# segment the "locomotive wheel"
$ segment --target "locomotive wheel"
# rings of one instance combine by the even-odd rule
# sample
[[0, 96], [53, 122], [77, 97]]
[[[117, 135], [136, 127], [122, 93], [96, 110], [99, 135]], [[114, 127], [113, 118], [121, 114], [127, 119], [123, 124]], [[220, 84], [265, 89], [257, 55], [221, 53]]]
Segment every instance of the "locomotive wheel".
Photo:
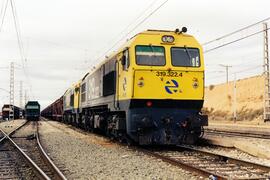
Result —
[[87, 130], [87, 127], [85, 115], [82, 115], [81, 117], [82, 125], [82, 129]]

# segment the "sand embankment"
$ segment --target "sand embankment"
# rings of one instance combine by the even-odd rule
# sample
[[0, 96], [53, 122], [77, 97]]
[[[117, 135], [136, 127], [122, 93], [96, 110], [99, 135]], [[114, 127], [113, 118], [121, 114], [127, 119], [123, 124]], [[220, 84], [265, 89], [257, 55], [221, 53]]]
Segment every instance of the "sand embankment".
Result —
[[[262, 121], [263, 115], [263, 104], [264, 84], [264, 80], [263, 76], [257, 76], [248, 78], [236, 81], [236, 104], [237, 120], [241, 121], [246, 120], [251, 121], [255, 121], [259, 122]], [[228, 83], [216, 85], [211, 85], [205, 88], [205, 93], [204, 112], [208, 114], [211, 121], [213, 120], [217, 121], [218, 120], [233, 120], [234, 98], [234, 81]]]

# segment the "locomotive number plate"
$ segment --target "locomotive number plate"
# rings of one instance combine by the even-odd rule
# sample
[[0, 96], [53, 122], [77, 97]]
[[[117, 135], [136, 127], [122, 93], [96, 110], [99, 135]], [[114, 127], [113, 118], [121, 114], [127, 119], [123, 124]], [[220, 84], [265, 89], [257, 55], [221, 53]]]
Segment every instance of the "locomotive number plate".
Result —
[[166, 77], [164, 76], [171, 77], [182, 77], [183, 76], [182, 72], [170, 71], [157, 71], [156, 74], [156, 76], [161, 77]]

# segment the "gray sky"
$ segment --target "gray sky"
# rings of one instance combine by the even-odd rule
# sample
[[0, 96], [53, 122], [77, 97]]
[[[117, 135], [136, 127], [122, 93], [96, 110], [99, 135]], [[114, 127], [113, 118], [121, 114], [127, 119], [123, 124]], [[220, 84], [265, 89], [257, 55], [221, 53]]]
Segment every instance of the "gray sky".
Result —
[[[24, 81], [24, 87], [28, 92], [30, 99], [39, 100], [43, 108], [63, 94], [65, 90], [84, 75], [94, 64], [98, 64], [107, 50], [138, 23], [165, 0], [135, 0], [121, 0], [109, 1], [101, 0], [97, 1], [91, 0], [30, 0], [24, 1], [14, 0], [16, 7], [22, 38], [29, 78], [26, 78], [23, 72], [13, 19], [10, 4], [8, 7], [2, 30], [0, 34], [0, 87], [9, 90], [9, 71], [8, 67], [11, 61], [15, 61], [15, 104], [19, 106], [19, 80]], [[150, 29], [161, 29], [172, 30], [186, 26], [189, 34], [193, 35], [202, 43], [216, 38], [220, 36], [268, 17], [269, 15], [270, 0], [262, 0], [258, 1], [252, 0], [191, 0], [187, 1], [175, 0], [170, 0], [141, 25], [129, 34], [124, 40], [143, 30]], [[224, 82], [225, 78], [224, 69], [217, 64], [230, 64], [235, 66], [231, 71], [238, 71], [262, 65], [262, 33], [244, 41], [206, 54], [205, 59], [207, 70], [206, 80], [208, 84]], [[8, 93], [0, 89], [0, 106], [9, 102]], [[248, 71], [238, 75], [240, 77], [244, 75], [251, 75], [260, 73], [262, 69], [258, 68], [252, 72]], [[243, 36], [254, 30], [261, 30], [261, 25], [241, 33], [236, 36]], [[226, 40], [217, 42], [213, 46], [221, 44]], [[5, 0], [0, 0], [1, 8]], [[142, 15], [138, 20], [134, 21], [141, 13]], [[152, 8], [145, 11], [150, 4]], [[126, 27], [133, 22], [131, 26]]]

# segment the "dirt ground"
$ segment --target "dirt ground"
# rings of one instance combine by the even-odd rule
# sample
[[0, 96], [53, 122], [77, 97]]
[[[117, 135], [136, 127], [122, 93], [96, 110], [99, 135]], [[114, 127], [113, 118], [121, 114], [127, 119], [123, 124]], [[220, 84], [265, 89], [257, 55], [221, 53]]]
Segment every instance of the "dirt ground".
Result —
[[264, 84], [264, 80], [263, 76], [256, 76], [254, 77], [248, 78], [236, 81], [236, 102], [234, 105], [234, 82], [232, 81], [227, 84], [227, 83], [216, 85], [211, 85], [205, 88], [205, 92], [204, 113], [209, 114], [209, 121], [212, 122], [220, 121], [227, 122], [233, 122], [233, 110], [236, 106], [237, 121], [243, 123], [247, 122], [253, 124], [263, 124], [263, 104]]

